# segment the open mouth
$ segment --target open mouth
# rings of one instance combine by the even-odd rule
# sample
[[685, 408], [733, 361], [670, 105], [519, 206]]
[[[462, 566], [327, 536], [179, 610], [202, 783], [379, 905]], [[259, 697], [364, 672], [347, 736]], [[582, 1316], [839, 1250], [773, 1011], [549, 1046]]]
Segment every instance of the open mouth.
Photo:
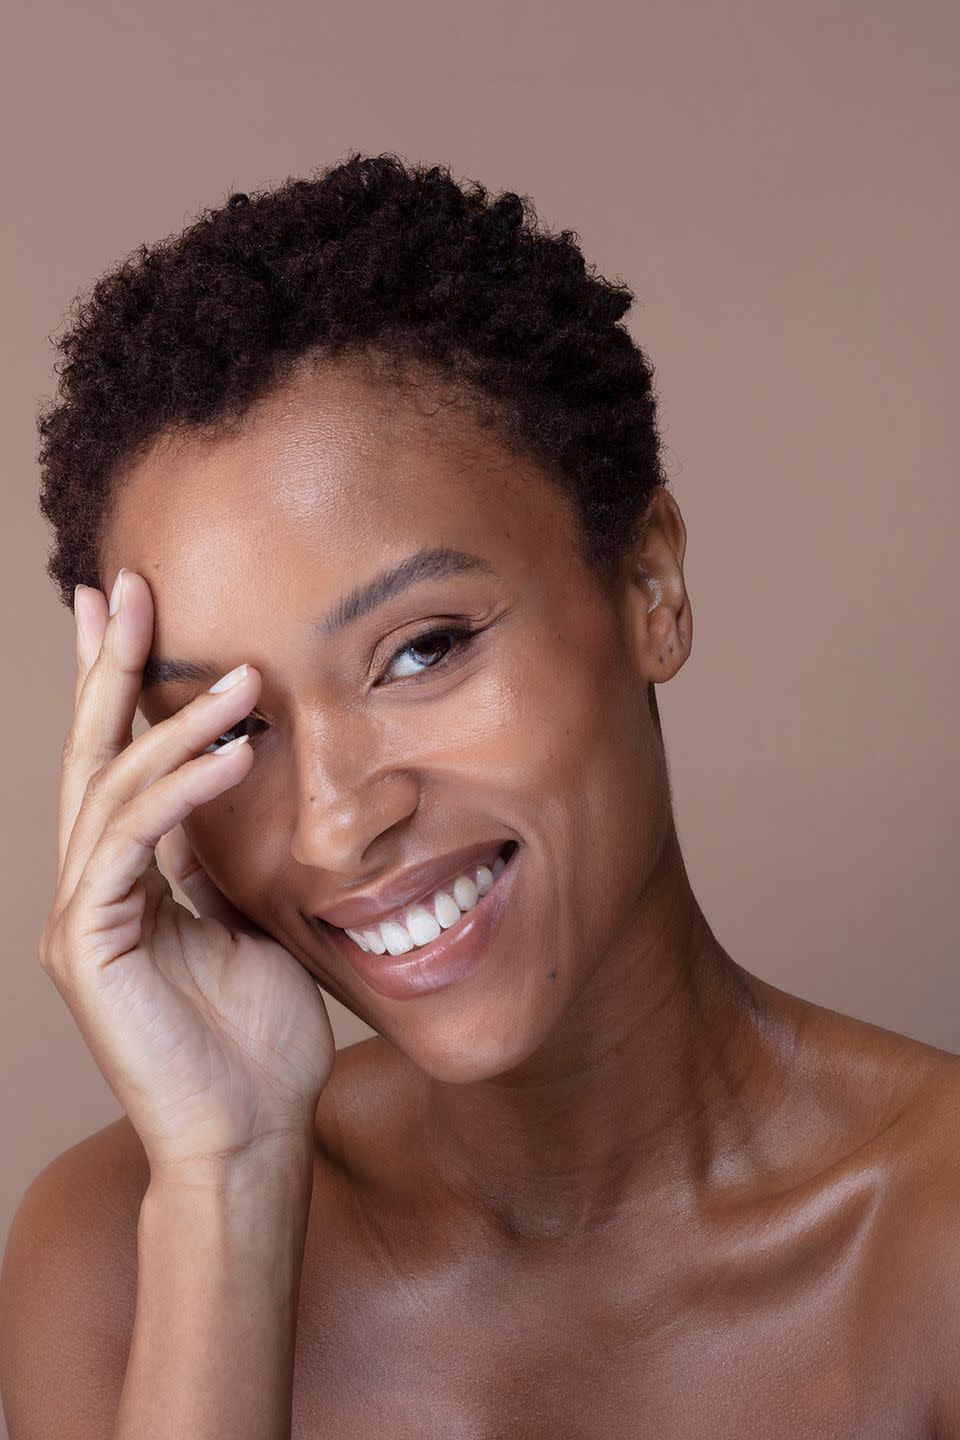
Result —
[[394, 1001], [422, 998], [482, 972], [486, 961], [502, 961], [509, 951], [495, 945], [520, 870], [517, 857], [523, 846], [512, 840], [497, 847], [495, 840], [489, 849], [436, 890], [379, 922], [356, 930], [337, 927], [327, 921], [315, 921], [334, 948], [369, 990]]
[[386, 921], [354, 929], [344, 929], [323, 922], [329, 929], [347, 937], [361, 951], [378, 955], [389, 954], [395, 956], [407, 954], [432, 944], [446, 931], [454, 931], [494, 888], [519, 847], [517, 841], [510, 840], [501, 847], [492, 864], [474, 865]]

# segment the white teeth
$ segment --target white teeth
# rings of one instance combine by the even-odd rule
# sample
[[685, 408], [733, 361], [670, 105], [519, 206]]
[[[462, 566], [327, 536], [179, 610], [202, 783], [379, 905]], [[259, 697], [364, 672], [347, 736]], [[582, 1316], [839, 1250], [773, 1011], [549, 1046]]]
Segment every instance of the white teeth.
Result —
[[460, 909], [456, 902], [448, 893], [442, 891], [437, 894], [434, 903], [434, 909], [436, 918], [440, 925], [445, 929], [449, 928], [459, 920], [461, 915]]
[[436, 919], [425, 906], [421, 905], [410, 909], [405, 916], [406, 927], [414, 943], [419, 946], [430, 942], [438, 937], [441, 932], [441, 926]]
[[391, 955], [399, 955], [414, 949], [414, 943], [405, 927], [397, 922], [386, 922], [381, 925], [381, 932], [387, 949]]
[[472, 879], [465, 875], [461, 875], [456, 879], [453, 889], [453, 897], [462, 911], [466, 911], [472, 908], [477, 902], [479, 895], [477, 886]]
[[453, 882], [452, 891], [438, 890], [431, 903], [414, 905], [404, 915], [405, 924], [397, 921], [384, 922], [361, 931], [348, 929], [344, 932], [363, 950], [380, 955], [388, 951], [391, 955], [403, 955], [416, 947], [431, 943], [445, 930], [449, 929], [489, 891], [506, 866], [506, 861], [500, 855], [491, 866], [478, 865], [471, 875], [462, 874]]

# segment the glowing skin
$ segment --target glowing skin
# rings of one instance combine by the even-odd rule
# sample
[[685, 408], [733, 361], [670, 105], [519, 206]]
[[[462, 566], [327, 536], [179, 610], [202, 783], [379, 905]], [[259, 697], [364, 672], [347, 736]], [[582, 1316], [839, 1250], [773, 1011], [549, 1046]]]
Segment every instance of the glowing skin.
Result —
[[[651, 685], [667, 683], [690, 655], [693, 622], [683, 572], [686, 531], [673, 495], [657, 492], [647, 533], [605, 586], [579, 560], [575, 517], [542, 469], [512, 456], [463, 412], [436, 408], [342, 370], [305, 375], [257, 407], [234, 437], [157, 445], [126, 478], [104, 537], [102, 580], [108, 590], [120, 565], [145, 575], [157, 606], [155, 653], [209, 667], [196, 681], [145, 688], [141, 709], [155, 723], [241, 662], [262, 674], [255, 762], [244, 782], [193, 814], [186, 828], [198, 856], [221, 889], [383, 1038], [343, 1054], [317, 1115], [320, 1153], [335, 1157], [336, 1202], [323, 1206], [317, 1261], [304, 1269], [305, 1306], [327, 1324], [317, 1365], [330, 1406], [358, 1362], [426, 1384], [422, 1356], [437, 1346], [431, 1394], [438, 1404], [464, 1405], [470, 1354], [490, 1362], [476, 1378], [493, 1411], [510, 1375], [497, 1360], [506, 1341], [550, 1358], [555, 1421], [532, 1433], [588, 1433], [592, 1374], [610, 1376], [609, 1354], [621, 1355], [631, 1404], [656, 1394], [658, 1434], [688, 1434], [690, 1384], [715, 1408], [731, 1396], [725, 1348], [697, 1343], [712, 1332], [762, 1360], [733, 1435], [769, 1435], [768, 1419], [850, 1345], [863, 1357], [891, 1322], [875, 1299], [836, 1311], [837, 1293], [802, 1280], [835, 1255], [865, 1265], [864, 1216], [896, 1218], [894, 1179], [917, 1160], [890, 1117], [904, 1114], [932, 1071], [922, 1048], [790, 997], [736, 966], [713, 935], [691, 890], [679, 848]], [[512, 892], [486, 958], [463, 980], [411, 1000], [374, 994], [310, 916], [415, 864], [475, 843], [519, 841]], [[332, 635], [314, 624], [357, 585], [425, 546], [448, 546], [481, 557], [485, 569], [420, 584]], [[477, 638], [418, 680], [407, 645], [446, 624], [472, 627]], [[621, 1344], [587, 1310], [634, 1326], [640, 1391]], [[850, 1415], [877, 1394], [862, 1367], [842, 1394]], [[696, 1326], [691, 1308], [722, 1286], [725, 1308]], [[770, 1300], [794, 1328], [783, 1347]], [[356, 1323], [334, 1304], [349, 1293]], [[405, 1312], [407, 1294], [430, 1298]], [[517, 1285], [518, 1265], [537, 1285]]]
[[[649, 885], [669, 829], [666, 773], [645, 687], [679, 669], [690, 642], [689, 610], [679, 573], [684, 528], [670, 496], [644, 562], [673, 598], [648, 617], [645, 585], [628, 581], [616, 606], [577, 559], [572, 519], [552, 483], [452, 417], [427, 414], [328, 374], [273, 402], [240, 439], [155, 453], [125, 482], [104, 552], [108, 572], [122, 562], [146, 575], [157, 606], [155, 654], [229, 667], [247, 661], [264, 676], [258, 711], [270, 717], [249, 778], [188, 825], [198, 854], [226, 894], [294, 953], [344, 1002], [431, 1076], [463, 1083], [497, 1075], [563, 1073], [623, 1036], [674, 980], [678, 935], [637, 975], [637, 939], [660, 927], [659, 907], [677, 905], [681, 871], [672, 860]], [[491, 959], [469, 982], [406, 1005], [371, 995], [306, 922], [345, 891], [472, 842], [512, 837], [521, 842], [522, 882]], [[446, 545], [482, 556], [496, 572], [424, 583], [330, 638], [317, 638], [312, 624], [357, 583], [426, 545]], [[376, 683], [398, 648], [429, 629], [461, 621], [480, 631], [469, 647], [423, 678], [409, 678], [409, 657], [394, 666], [392, 684]], [[153, 722], [198, 691], [200, 684], [149, 687], [141, 708]], [[596, 1009], [592, 1026], [581, 1025], [586, 988]], [[677, 918], [686, 946], [692, 911]]]

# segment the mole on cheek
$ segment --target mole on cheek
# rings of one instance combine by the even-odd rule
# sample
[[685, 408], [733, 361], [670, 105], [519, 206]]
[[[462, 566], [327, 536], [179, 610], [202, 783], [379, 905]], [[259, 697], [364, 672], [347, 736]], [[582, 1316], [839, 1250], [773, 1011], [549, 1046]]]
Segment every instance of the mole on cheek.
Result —
[[228, 813], [235, 813], [235, 807], [232, 803], [227, 805]]
[[547, 978], [551, 980], [555, 980], [558, 972], [555, 969], [547, 973]]

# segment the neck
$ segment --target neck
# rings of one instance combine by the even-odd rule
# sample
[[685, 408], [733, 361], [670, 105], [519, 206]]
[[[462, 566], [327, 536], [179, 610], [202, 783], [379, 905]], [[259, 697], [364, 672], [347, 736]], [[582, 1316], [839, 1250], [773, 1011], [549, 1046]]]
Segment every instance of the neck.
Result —
[[526, 1063], [488, 1081], [462, 1085], [423, 1080], [420, 1132], [429, 1146], [431, 1168], [448, 1194], [518, 1242], [600, 1231], [649, 1204], [684, 1211], [701, 1201], [722, 1169], [729, 1184], [731, 1165], [769, 1108], [782, 1080], [782, 1065], [757, 982], [732, 961], [713, 936], [691, 890], [672, 822], [662, 853], [631, 924], [570, 1006], [567, 1020]]

